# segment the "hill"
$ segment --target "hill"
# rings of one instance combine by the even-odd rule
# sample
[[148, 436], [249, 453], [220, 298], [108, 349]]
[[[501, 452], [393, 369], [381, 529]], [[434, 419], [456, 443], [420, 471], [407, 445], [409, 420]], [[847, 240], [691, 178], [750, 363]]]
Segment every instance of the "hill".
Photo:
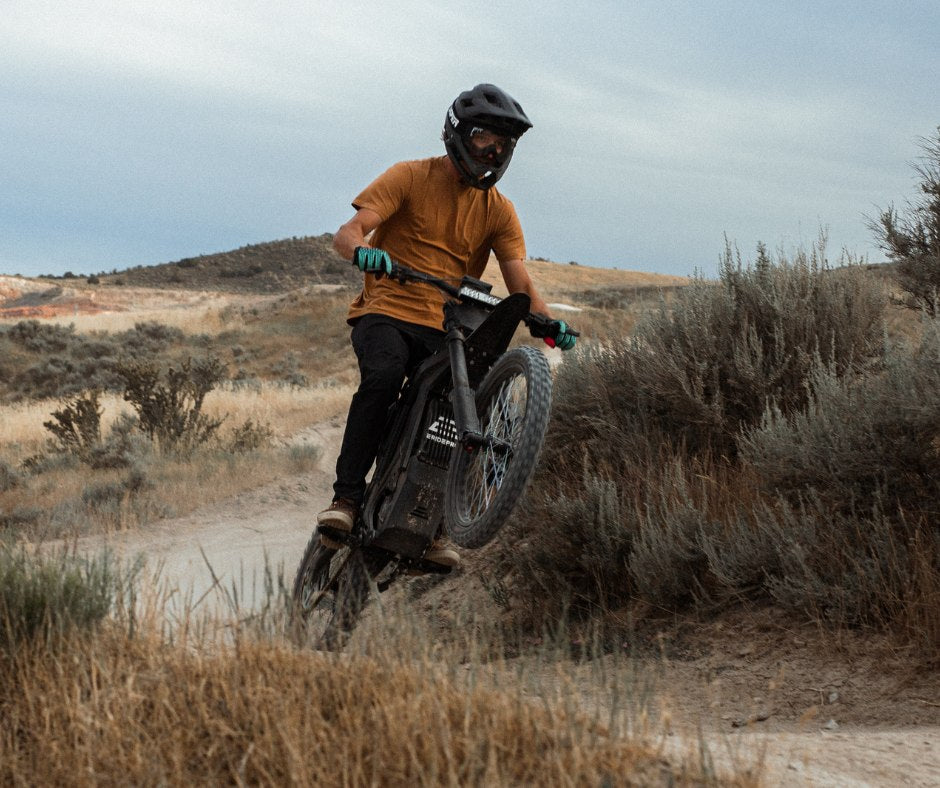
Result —
[[97, 277], [102, 284], [120, 284], [156, 288], [252, 293], [281, 293], [312, 284], [356, 284], [359, 275], [332, 250], [332, 234], [298, 237], [249, 245], [230, 251], [184, 258], [177, 261], [151, 266], [139, 266]]
[[[257, 296], [276, 296], [305, 288], [328, 289], [359, 289], [362, 275], [332, 250], [332, 234], [316, 236], [292, 238], [245, 246], [234, 250], [149, 266], [140, 266], [89, 277], [70, 274], [32, 278], [0, 275], [0, 321], [30, 318], [64, 318], [95, 314], [185, 307], [203, 301], [236, 296], [244, 300]], [[526, 266], [539, 291], [549, 302], [558, 301], [606, 310], [657, 297], [658, 292], [684, 286], [690, 281], [686, 277], [553, 262], [539, 259], [527, 261]], [[494, 294], [506, 295], [496, 260], [492, 258], [482, 278], [494, 285]]]

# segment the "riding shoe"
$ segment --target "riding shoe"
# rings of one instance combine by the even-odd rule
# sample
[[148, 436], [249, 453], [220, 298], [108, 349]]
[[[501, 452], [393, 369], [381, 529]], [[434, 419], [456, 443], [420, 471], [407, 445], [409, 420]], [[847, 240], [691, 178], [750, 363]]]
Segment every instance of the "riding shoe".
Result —
[[458, 566], [461, 560], [459, 554], [454, 548], [450, 541], [442, 537], [434, 540], [424, 556], [424, 559], [442, 566], [454, 568]]
[[[358, 517], [359, 509], [358, 505], [348, 499], [342, 498], [337, 498], [332, 503], [330, 507], [317, 515], [317, 521], [320, 526], [326, 526], [334, 530], [348, 533], [352, 531]], [[340, 549], [343, 544], [321, 533], [320, 538], [322, 545], [331, 549]]]

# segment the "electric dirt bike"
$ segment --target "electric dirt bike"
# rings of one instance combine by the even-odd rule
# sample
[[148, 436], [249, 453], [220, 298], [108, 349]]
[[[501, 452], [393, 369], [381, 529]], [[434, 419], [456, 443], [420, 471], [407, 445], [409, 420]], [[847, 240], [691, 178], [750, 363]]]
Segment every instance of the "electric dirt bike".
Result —
[[[556, 322], [531, 312], [529, 296], [520, 292], [501, 299], [491, 294], [489, 284], [465, 275], [459, 285], [395, 264], [390, 277], [400, 282], [435, 286], [449, 296], [443, 308], [446, 339], [442, 349], [424, 361], [406, 383], [388, 415], [385, 432], [354, 530], [348, 533], [321, 526], [312, 535], [299, 566], [292, 588], [292, 618], [320, 647], [337, 648], [355, 625], [372, 590], [385, 591], [396, 578], [406, 574], [449, 573], [451, 569], [423, 558], [433, 540], [444, 532], [461, 548], [479, 548], [491, 541], [521, 498], [535, 468], [549, 418], [552, 380], [545, 354], [534, 348], [522, 346], [506, 351], [517, 327], [523, 321], [535, 337], [552, 336]], [[331, 550], [320, 541], [321, 533], [341, 548]]]

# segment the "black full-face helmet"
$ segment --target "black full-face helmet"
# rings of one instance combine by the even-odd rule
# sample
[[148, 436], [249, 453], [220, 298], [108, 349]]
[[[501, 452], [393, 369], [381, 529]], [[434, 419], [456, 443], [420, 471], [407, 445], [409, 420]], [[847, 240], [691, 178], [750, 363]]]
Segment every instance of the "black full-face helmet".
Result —
[[502, 176], [509, 164], [518, 138], [533, 126], [519, 103], [501, 89], [491, 84], [479, 84], [471, 90], [461, 93], [447, 111], [442, 136], [449, 157], [466, 183], [484, 191], [494, 185]]

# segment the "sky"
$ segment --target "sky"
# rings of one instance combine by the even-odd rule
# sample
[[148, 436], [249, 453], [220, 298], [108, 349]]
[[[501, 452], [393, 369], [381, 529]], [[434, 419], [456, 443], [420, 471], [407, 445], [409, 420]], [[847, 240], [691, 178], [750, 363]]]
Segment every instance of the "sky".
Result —
[[161, 263], [289, 237], [333, 232], [353, 214], [350, 201], [395, 161], [444, 155], [440, 134], [446, 110], [457, 94], [483, 81], [499, 85], [521, 103], [535, 127], [523, 137], [498, 188], [516, 204], [531, 257], [658, 273], [715, 276], [726, 238], [751, 260], [759, 241], [784, 255], [809, 246], [825, 231], [830, 261], [837, 262], [843, 249], [856, 259], [884, 259], [867, 221], [881, 209], [914, 199], [920, 143], [940, 126], [940, 1], [769, 2], [762, 0], [563, 2], [548, 0], [464, 4], [438, 0], [178, 1], [0, 0], [0, 274], [91, 273]]

